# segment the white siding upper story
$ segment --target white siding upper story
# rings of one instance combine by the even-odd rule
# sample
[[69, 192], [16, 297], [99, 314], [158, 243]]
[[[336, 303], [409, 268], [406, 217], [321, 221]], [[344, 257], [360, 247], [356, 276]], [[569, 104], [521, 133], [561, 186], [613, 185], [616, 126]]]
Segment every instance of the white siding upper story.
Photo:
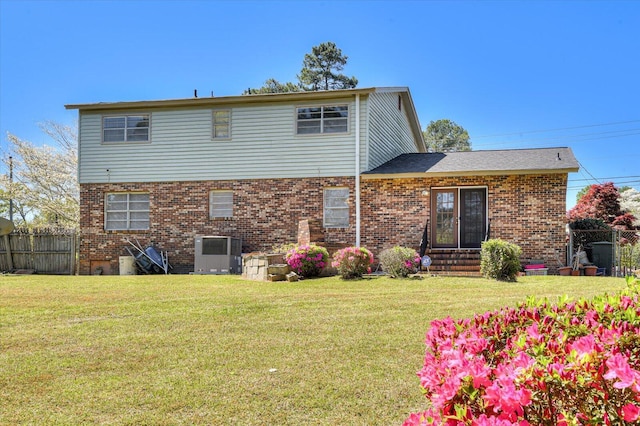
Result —
[[[399, 94], [352, 91], [336, 91], [335, 97], [317, 99], [314, 95], [286, 96], [286, 100], [279, 101], [278, 95], [262, 96], [259, 102], [251, 102], [253, 97], [233, 97], [231, 102], [190, 103], [186, 101], [178, 105], [158, 101], [112, 104], [92, 104], [66, 107], [79, 109], [79, 183], [150, 182], [353, 176], [355, 168], [356, 96], [360, 96], [360, 172], [372, 168], [404, 152], [418, 152], [422, 140], [417, 142], [412, 137], [405, 111], [397, 111]], [[349, 108], [348, 130], [344, 133], [296, 135], [296, 107], [346, 104]], [[119, 142], [103, 143], [102, 138], [102, 121], [104, 116], [150, 114], [150, 137], [148, 142]], [[213, 139], [213, 112], [216, 108], [230, 111], [230, 139]], [[393, 148], [385, 147], [385, 143], [399, 146]]]
[[[371, 170], [392, 159], [402, 154], [417, 152], [416, 137], [412, 132], [411, 117], [406, 113], [412, 111], [407, 102], [407, 97], [396, 91], [376, 92], [369, 95], [369, 111], [368, 163], [366, 169]], [[415, 123], [420, 131], [419, 124]]]

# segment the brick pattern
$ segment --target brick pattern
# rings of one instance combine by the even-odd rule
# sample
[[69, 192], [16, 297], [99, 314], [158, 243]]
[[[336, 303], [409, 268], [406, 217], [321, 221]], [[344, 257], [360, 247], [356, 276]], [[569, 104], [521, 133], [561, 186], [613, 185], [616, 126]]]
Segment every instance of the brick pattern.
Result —
[[564, 257], [566, 213], [566, 194], [567, 174], [534, 174], [530, 175], [445, 177], [424, 179], [420, 178], [363, 180], [361, 185], [363, 202], [362, 218], [374, 218], [363, 223], [362, 244], [376, 253], [394, 245], [403, 245], [418, 249], [423, 230], [430, 213], [430, 188], [464, 186], [486, 186], [488, 190], [488, 214], [491, 221], [491, 238], [500, 238], [518, 245], [523, 249], [522, 259], [525, 264], [532, 259], [542, 259], [554, 272], [558, 266], [557, 257]]
[[[244, 253], [270, 251], [273, 246], [297, 241], [299, 220], [314, 219], [322, 224], [324, 188], [339, 187], [349, 187], [353, 195], [354, 178], [339, 178], [295, 179], [270, 179], [246, 181], [213, 181], [111, 184], [82, 184], [80, 189], [81, 211], [80, 274], [90, 274], [98, 263], [106, 273], [117, 273], [119, 257], [127, 254], [124, 248], [127, 244], [124, 238], [137, 238], [142, 245], [153, 244], [169, 253], [169, 261], [174, 268], [173, 272], [184, 273], [193, 272], [195, 235], [222, 235], [242, 238]], [[110, 192], [150, 192], [150, 231], [104, 231], [105, 194]], [[234, 194], [234, 217], [230, 219], [209, 219], [209, 194], [210, 190], [231, 190]], [[355, 229], [353, 225], [348, 228], [334, 229], [324, 229], [323, 241], [329, 245], [351, 245], [355, 239]], [[355, 223], [355, 209], [352, 209], [350, 223]]]
[[[226, 235], [242, 238], [244, 253], [269, 251], [273, 246], [298, 241], [300, 220], [308, 220], [308, 239], [321, 240], [330, 251], [355, 243], [354, 177], [331, 178], [286, 179], [112, 184], [81, 184], [81, 219], [80, 274], [90, 274], [94, 265], [101, 265], [107, 273], [117, 273], [119, 256], [126, 254], [124, 238], [136, 238], [143, 244], [152, 243], [167, 251], [175, 272], [184, 273], [193, 271], [194, 235]], [[444, 177], [437, 178], [375, 179], [361, 180], [361, 243], [376, 254], [386, 248], [401, 245], [418, 248], [430, 207], [429, 189], [437, 187], [472, 186], [487, 186], [492, 237], [505, 239], [523, 248], [523, 262], [533, 259], [543, 259], [552, 272], [558, 265], [555, 258], [563, 256], [565, 237], [565, 218], [566, 174], [541, 175]], [[107, 192], [142, 192], [150, 193], [150, 231], [104, 231], [104, 199]], [[350, 227], [342, 229], [321, 229], [323, 210], [323, 188], [348, 186], [351, 192], [350, 203]], [[210, 190], [232, 190], [234, 194], [234, 218], [226, 219], [209, 219], [209, 194]]]

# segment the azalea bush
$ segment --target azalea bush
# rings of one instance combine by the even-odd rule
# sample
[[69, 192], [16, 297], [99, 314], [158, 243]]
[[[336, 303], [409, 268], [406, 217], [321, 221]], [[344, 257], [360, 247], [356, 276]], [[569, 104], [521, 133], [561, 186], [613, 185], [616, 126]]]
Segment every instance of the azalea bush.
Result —
[[395, 247], [384, 250], [380, 253], [380, 260], [383, 270], [393, 277], [407, 277], [409, 274], [416, 273], [420, 264], [420, 256], [414, 249], [406, 247], [396, 246]]
[[288, 250], [285, 256], [286, 261], [293, 271], [304, 277], [311, 277], [318, 276], [328, 263], [329, 255], [328, 251], [323, 247], [311, 244], [313, 245], [300, 245]]
[[334, 253], [333, 257], [332, 266], [337, 269], [341, 276], [345, 279], [361, 278], [363, 274], [371, 272], [371, 265], [374, 259], [373, 254], [367, 249], [363, 247], [347, 247]]
[[481, 258], [481, 273], [487, 278], [503, 281], [515, 281], [518, 274], [521, 270], [520, 258], [522, 251], [520, 247], [516, 245], [500, 239], [490, 239], [483, 243], [480, 254]]
[[637, 278], [628, 277], [628, 289], [615, 295], [605, 295], [589, 300], [570, 301], [566, 298], [555, 304], [532, 298], [515, 308], [508, 308], [457, 321], [450, 318], [433, 321], [426, 337], [427, 350], [423, 369], [417, 375], [429, 401], [429, 410], [411, 415], [405, 422], [404, 426], [441, 425], [614, 425], [637, 424], [640, 419], [640, 304]]

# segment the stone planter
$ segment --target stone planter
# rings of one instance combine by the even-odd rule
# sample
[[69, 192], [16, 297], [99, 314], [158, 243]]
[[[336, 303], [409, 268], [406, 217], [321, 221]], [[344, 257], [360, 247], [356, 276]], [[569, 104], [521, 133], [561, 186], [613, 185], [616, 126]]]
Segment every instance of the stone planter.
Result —
[[[248, 279], [255, 280], [269, 281], [269, 267], [283, 263], [283, 254], [250, 253], [243, 257], [243, 277]], [[284, 272], [283, 277], [286, 272]]]

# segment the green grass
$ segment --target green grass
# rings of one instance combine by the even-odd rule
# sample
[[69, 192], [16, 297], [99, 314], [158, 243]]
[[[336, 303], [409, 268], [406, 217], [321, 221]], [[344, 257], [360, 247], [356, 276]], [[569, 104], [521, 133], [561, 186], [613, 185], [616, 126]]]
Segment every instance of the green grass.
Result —
[[422, 366], [424, 335], [431, 320], [449, 315], [458, 318], [522, 302], [529, 294], [555, 299], [564, 293], [577, 298], [624, 288], [623, 279], [596, 277], [521, 277], [517, 283], [500, 283], [474, 278], [429, 278], [421, 280], [396, 280], [384, 278], [346, 282], [336, 277], [289, 283], [251, 282], [232, 276], [163, 275], [151, 276], [96, 276], [68, 277], [34, 276], [0, 276], [0, 424], [133, 424], [173, 425], [177, 424], [260, 425], [316, 424], [321, 425], [400, 425], [409, 413], [426, 406], [415, 373]]

